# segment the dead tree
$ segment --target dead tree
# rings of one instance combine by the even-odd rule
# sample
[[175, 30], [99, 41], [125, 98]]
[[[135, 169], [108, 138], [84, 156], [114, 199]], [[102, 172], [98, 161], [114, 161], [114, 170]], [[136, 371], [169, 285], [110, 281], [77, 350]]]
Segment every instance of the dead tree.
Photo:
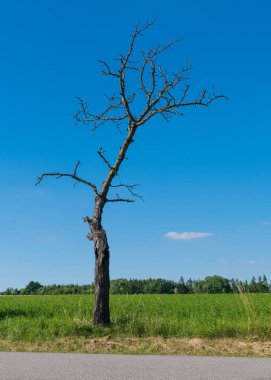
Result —
[[[94, 324], [108, 325], [110, 323], [109, 296], [110, 281], [109, 274], [109, 247], [105, 230], [102, 225], [103, 210], [107, 203], [118, 202], [134, 202], [135, 198], [143, 198], [136, 191], [136, 184], [114, 183], [130, 146], [134, 141], [136, 131], [156, 116], [160, 115], [167, 121], [174, 115], [183, 115], [183, 111], [186, 107], [201, 106], [206, 107], [219, 98], [226, 98], [222, 95], [214, 95], [209, 96], [204, 88], [198, 96], [191, 98], [187, 75], [191, 68], [189, 65], [169, 75], [158, 61], [160, 55], [176, 45], [176, 41], [140, 53], [140, 60], [135, 60], [135, 43], [145, 30], [152, 26], [153, 21], [141, 27], [137, 26], [132, 36], [127, 54], [118, 56], [114, 70], [107, 62], [99, 61], [103, 66], [102, 74], [118, 82], [118, 93], [107, 99], [108, 103], [104, 111], [98, 114], [91, 113], [83, 99], [79, 98], [79, 110], [74, 116], [77, 123], [90, 124], [94, 131], [105, 123], [113, 123], [119, 128], [124, 122], [127, 127], [125, 137], [114, 162], [110, 163], [102, 148], [97, 152], [101, 159], [108, 168], [108, 172], [100, 188], [93, 183], [78, 176], [77, 172], [80, 161], [77, 162], [72, 173], [52, 172], [42, 174], [37, 180], [38, 185], [44, 178], [52, 176], [57, 178], [69, 177], [90, 187], [94, 194], [94, 209], [92, 217], [85, 216], [84, 220], [90, 228], [87, 238], [94, 243], [95, 263], [95, 298], [93, 320]], [[128, 90], [127, 79], [129, 74], [137, 75], [138, 89], [132, 92]], [[128, 198], [117, 195], [111, 199], [109, 195], [111, 189], [125, 189], [132, 197]], [[133, 109], [135, 98], [139, 98], [142, 105], [141, 112], [136, 114]]]

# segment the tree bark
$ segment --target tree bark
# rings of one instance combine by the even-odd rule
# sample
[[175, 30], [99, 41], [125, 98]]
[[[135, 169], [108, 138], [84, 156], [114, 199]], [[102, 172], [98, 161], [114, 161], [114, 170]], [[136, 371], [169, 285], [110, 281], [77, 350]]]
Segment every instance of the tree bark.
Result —
[[[107, 177], [103, 183], [100, 194], [95, 197], [95, 206], [93, 215], [93, 219], [86, 217], [85, 220], [88, 223], [91, 230], [90, 240], [93, 240], [94, 244], [95, 262], [95, 277], [94, 281], [95, 289], [95, 295], [93, 319], [94, 324], [106, 325], [110, 324], [109, 295], [110, 284], [109, 267], [109, 248], [106, 233], [101, 224], [103, 211], [107, 198], [108, 191], [113, 179], [118, 171], [121, 164], [125, 157], [126, 152], [133, 139], [137, 126], [133, 123], [133, 127], [128, 129], [128, 134], [123, 144], [120, 148], [119, 154], [113, 167], [111, 166]], [[118, 201], [119, 199], [114, 200]]]
[[92, 223], [92, 238], [94, 243], [95, 263], [95, 277], [94, 281], [95, 285], [95, 297], [93, 315], [93, 323], [103, 325], [110, 325], [109, 296], [110, 283], [109, 268], [109, 248], [106, 234], [103, 228], [100, 225], [97, 229]]

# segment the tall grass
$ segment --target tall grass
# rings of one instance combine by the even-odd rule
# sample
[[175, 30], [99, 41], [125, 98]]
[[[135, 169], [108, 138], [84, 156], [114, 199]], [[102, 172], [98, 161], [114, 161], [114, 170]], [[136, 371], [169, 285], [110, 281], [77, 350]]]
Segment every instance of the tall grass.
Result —
[[208, 338], [223, 337], [250, 337], [256, 335], [262, 338], [271, 338], [271, 294], [254, 294], [250, 295], [243, 293], [242, 294], [200, 295], [117, 295], [111, 296], [111, 314], [112, 326], [103, 328], [92, 325], [92, 315], [93, 297], [84, 295], [50, 296], [0, 296], [0, 339], [7, 339], [31, 341], [40, 340], [48, 340], [60, 337], [72, 337], [77, 336], [88, 337], [108, 335], [115, 336], [144, 337], [151, 336], [174, 337], [204, 337]]

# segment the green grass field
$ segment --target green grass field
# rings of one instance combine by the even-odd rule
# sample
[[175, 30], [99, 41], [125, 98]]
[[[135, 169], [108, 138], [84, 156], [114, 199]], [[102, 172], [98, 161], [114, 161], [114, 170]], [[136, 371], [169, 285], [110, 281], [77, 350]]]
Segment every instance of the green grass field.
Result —
[[91, 322], [93, 297], [83, 295], [49, 296], [0, 296], [0, 340], [26, 341], [30, 342], [52, 340], [58, 338], [76, 337], [89, 338], [106, 336], [117, 337], [148, 337], [179, 338], [246, 338], [257, 336], [262, 339], [271, 339], [271, 295], [267, 294], [219, 295], [115, 295], [111, 296], [111, 312], [112, 326], [107, 328], [93, 326]]

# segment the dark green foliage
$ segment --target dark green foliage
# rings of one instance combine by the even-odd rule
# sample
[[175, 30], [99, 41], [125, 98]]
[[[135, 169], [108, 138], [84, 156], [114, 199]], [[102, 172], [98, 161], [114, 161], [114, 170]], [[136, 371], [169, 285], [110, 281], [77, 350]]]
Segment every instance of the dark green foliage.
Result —
[[220, 293], [231, 293], [232, 291], [229, 280], [223, 277], [216, 275], [212, 276], [210, 276], [206, 277], [204, 281], [203, 280], [202, 289], [203, 293], [215, 294]]
[[181, 294], [187, 294], [191, 291], [189, 291], [189, 287], [185, 281], [183, 277], [181, 277], [178, 284], [177, 283], [177, 287], [175, 289], [177, 290], [176, 293]]
[[39, 289], [43, 287], [42, 286], [39, 282], [31, 281], [30, 281], [28, 285], [23, 289], [21, 289], [20, 294], [25, 295], [33, 295], [38, 294]]
[[[265, 275], [263, 277], [259, 276], [257, 281], [254, 276], [250, 282], [246, 281], [240, 281], [236, 279], [229, 280], [221, 276], [215, 275], [206, 277], [204, 280], [193, 280], [190, 278], [186, 282], [182, 276], [178, 282], [164, 279], [149, 279], [145, 280], [133, 279], [116, 279], [111, 281], [110, 293], [113, 294], [196, 294], [207, 293], [211, 294], [234, 293], [271, 293], [271, 285], [269, 284]], [[9, 288], [0, 294], [5, 295], [55, 295], [78, 294], [94, 294], [94, 284], [88, 285], [77, 285], [75, 284], [61, 285], [56, 284], [43, 286], [39, 282], [31, 281], [26, 287], [20, 290]]]

